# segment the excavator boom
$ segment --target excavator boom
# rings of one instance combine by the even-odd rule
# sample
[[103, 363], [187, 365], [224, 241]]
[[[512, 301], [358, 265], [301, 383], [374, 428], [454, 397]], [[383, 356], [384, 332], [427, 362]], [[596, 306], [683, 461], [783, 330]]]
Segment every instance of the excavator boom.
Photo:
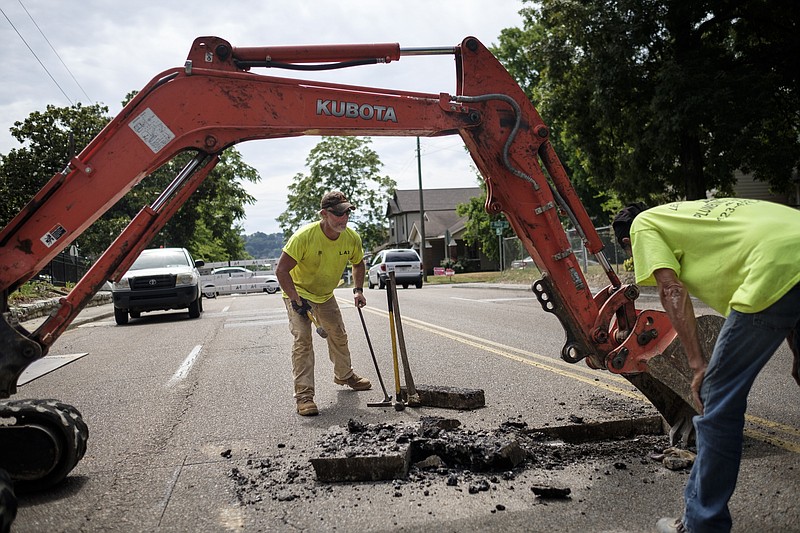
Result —
[[[394, 44], [269, 47], [235, 47], [219, 37], [196, 38], [184, 66], [164, 71], [146, 85], [82, 152], [73, 158], [0, 233], [0, 399], [15, 394], [17, 378], [28, 365], [47, 354], [48, 349], [106, 280], [118, 280], [145, 246], [204, 179], [225, 149], [243, 141], [311, 135], [346, 136], [427, 136], [460, 135], [487, 185], [486, 211], [504, 214], [543, 275], [532, 287], [544, 309], [558, 317], [567, 335], [561, 358], [574, 363], [584, 359], [591, 367], [627, 375], [675, 426], [694, 413], [679, 384], [662, 381], [647, 362], [668, 352], [677, 338], [664, 312], [636, 310], [637, 287], [622, 284], [604, 255], [600, 239], [549, 140], [550, 131], [519, 86], [486, 47], [472, 36], [453, 47], [403, 49]], [[183, 151], [196, 156], [154, 204], [145, 206], [64, 300], [60, 308], [34, 332], [28, 332], [9, 314], [8, 295], [33, 276], [139, 182]], [[250, 71], [262, 67], [316, 70], [398, 61], [404, 56], [447, 53], [455, 58], [456, 94], [410, 92], [260, 75]], [[592, 295], [558, 215], [567, 215], [608, 276], [609, 286]], [[60, 465], [58, 472], [67, 475], [69, 465]]]

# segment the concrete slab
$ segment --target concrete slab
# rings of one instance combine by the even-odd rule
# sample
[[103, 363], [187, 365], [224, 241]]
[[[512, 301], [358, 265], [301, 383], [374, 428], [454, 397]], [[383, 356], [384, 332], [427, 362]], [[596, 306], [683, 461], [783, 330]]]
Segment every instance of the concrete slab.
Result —
[[310, 459], [319, 482], [375, 481], [398, 479], [406, 479], [410, 463], [410, 446], [405, 445], [400, 447], [400, 451], [371, 456], [320, 457]]
[[[417, 385], [416, 389], [420, 402], [421, 406], [460, 410], [472, 410], [485, 407], [485, 395], [483, 389], [469, 389], [443, 386], [421, 385]], [[401, 399], [406, 402], [408, 397], [406, 387], [401, 387]]]
[[573, 425], [527, 429], [523, 432], [530, 434], [541, 433], [548, 437], [559, 439], [571, 443], [577, 443], [595, 440], [603, 440], [619, 438], [633, 438], [639, 435], [662, 435], [666, 434], [663, 418], [658, 415], [638, 418], [599, 422], [577, 423]]

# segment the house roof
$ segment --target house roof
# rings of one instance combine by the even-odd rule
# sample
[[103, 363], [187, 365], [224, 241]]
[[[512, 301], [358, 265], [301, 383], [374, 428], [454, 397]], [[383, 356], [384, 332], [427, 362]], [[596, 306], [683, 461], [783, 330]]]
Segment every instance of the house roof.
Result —
[[[423, 189], [423, 206], [426, 213], [438, 211], [454, 211], [456, 204], [468, 202], [471, 198], [479, 196], [483, 193], [480, 187], [466, 188]], [[387, 207], [387, 216], [394, 216], [404, 213], [419, 213], [419, 188], [410, 190], [396, 190]], [[426, 224], [426, 233], [430, 233], [427, 229]]]
[[[425, 233], [426, 239], [431, 239], [444, 238], [446, 231], [449, 231], [451, 238], [460, 238], [466, 226], [466, 217], [460, 217], [453, 211], [428, 212], [426, 207]], [[417, 221], [414, 221], [408, 238], [413, 242], [419, 242], [419, 237], [420, 229]]]

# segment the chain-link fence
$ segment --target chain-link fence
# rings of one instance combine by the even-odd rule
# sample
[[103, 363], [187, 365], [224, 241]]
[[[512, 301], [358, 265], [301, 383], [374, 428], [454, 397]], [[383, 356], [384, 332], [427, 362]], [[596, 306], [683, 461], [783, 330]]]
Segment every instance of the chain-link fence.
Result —
[[[622, 270], [624, 261], [628, 258], [616, 240], [611, 225], [596, 229], [604, 245], [604, 252], [609, 262], [618, 273]], [[529, 255], [522, 245], [521, 241], [516, 237], [503, 238], [504, 269], [513, 268], [515, 261], [529, 260]], [[591, 253], [587, 253], [582, 241], [576, 230], [572, 229], [567, 232], [572, 248], [585, 273], [590, 265], [596, 264], [596, 260]], [[525, 267], [532, 267], [528, 263]]]

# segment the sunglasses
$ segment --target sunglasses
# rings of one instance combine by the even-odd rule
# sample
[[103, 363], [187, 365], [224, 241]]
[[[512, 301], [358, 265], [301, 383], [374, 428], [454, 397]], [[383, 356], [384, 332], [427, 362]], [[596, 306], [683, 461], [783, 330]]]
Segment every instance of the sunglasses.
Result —
[[349, 215], [351, 211], [350, 209], [347, 209], [343, 211], [336, 211], [332, 209], [328, 208], [327, 211], [338, 217], [342, 217], [346, 215]]

